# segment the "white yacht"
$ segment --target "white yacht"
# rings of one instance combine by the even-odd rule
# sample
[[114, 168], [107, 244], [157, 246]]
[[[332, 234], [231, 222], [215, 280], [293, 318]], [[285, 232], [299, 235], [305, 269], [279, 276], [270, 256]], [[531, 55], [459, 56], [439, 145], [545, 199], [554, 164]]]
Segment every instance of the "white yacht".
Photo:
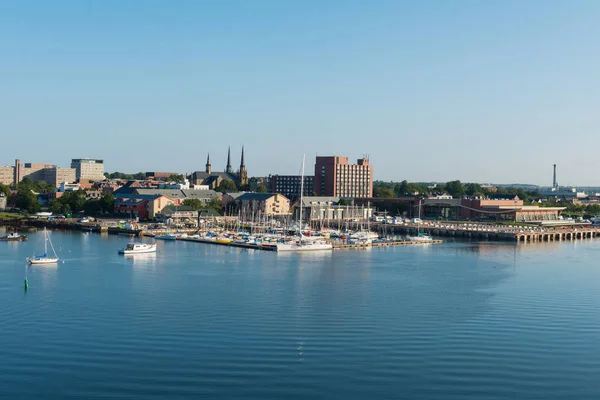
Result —
[[124, 248], [119, 250], [119, 254], [127, 255], [131, 254], [152, 253], [156, 252], [156, 244], [134, 243], [130, 243]]
[[[59, 258], [56, 253], [53, 246], [48, 234], [46, 228], [44, 228], [44, 254], [37, 256], [33, 255], [32, 257], [26, 259], [31, 265], [38, 264], [53, 264], [58, 262]], [[48, 243], [50, 244], [50, 248], [53, 254], [53, 258], [48, 256]]]

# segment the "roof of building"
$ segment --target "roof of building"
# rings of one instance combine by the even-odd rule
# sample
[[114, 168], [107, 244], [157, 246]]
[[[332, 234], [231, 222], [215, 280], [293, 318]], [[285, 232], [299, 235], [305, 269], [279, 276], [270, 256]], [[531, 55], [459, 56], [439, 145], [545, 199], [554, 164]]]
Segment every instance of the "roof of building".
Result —
[[209, 173], [205, 171], [196, 171], [191, 174], [193, 180], [200, 179], [201, 179], [205, 180], [209, 178], [215, 178], [220, 177], [223, 179], [230, 180], [236, 181], [238, 178], [237, 174], [234, 173], [222, 172], [213, 171]]
[[150, 200], [154, 200], [164, 196], [163, 195], [153, 194], [155, 195], [133, 194], [125, 194], [123, 195], [115, 196], [115, 204], [138, 204], [145, 201]]
[[136, 188], [135, 192], [140, 194], [155, 195], [162, 195], [174, 199], [212, 199], [219, 198], [220, 194], [212, 190], [176, 189], [165, 189], [143, 188]]
[[338, 203], [340, 201], [340, 197], [330, 196], [304, 196], [302, 199], [302, 205], [303, 207], [312, 205], [316, 205], [323, 204], [323, 205], [330, 204]]
[[233, 192], [231, 193], [225, 193], [225, 195], [226, 195], [234, 199], [234, 200], [247, 193], [249, 192]]
[[[259, 193], [249, 192], [241, 195], [236, 199], [242, 201], [247, 200], [251, 200], [264, 201], [274, 196], [278, 195], [277, 193]], [[285, 198], [286, 197], [280, 194], [278, 194], [281, 196]]]

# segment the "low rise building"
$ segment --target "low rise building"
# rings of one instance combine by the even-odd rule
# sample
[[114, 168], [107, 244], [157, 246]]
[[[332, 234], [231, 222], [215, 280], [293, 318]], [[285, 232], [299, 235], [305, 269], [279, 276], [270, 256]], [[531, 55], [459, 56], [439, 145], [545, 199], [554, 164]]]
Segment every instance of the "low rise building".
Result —
[[431, 219], [460, 219], [484, 221], [509, 222], [525, 222], [538, 223], [558, 221], [560, 212], [566, 208], [562, 207], [542, 207], [530, 205], [524, 205], [523, 201], [516, 197], [512, 199], [425, 199], [423, 206], [424, 210], [424, 217]]
[[[310, 221], [351, 221], [366, 220], [372, 217], [374, 213], [374, 209], [370, 206], [351, 204], [340, 204], [341, 197], [313, 196], [303, 197], [302, 208], [303, 220]], [[296, 219], [299, 212], [296, 212]], [[299, 207], [295, 208], [299, 211]]]
[[157, 221], [166, 223], [170, 225], [189, 225], [198, 226], [198, 210], [194, 210], [193, 208], [184, 206], [181, 207], [167, 206], [159, 213], [156, 216]]
[[237, 208], [246, 220], [252, 216], [258, 217], [260, 215], [266, 216], [289, 215], [290, 213], [290, 200], [281, 194], [273, 193], [245, 193], [234, 200]]
[[162, 195], [123, 194], [115, 197], [115, 201], [114, 210], [115, 214], [119, 214], [124, 215], [130, 218], [138, 218], [141, 220], [152, 220], [167, 206], [175, 204], [174, 200]]

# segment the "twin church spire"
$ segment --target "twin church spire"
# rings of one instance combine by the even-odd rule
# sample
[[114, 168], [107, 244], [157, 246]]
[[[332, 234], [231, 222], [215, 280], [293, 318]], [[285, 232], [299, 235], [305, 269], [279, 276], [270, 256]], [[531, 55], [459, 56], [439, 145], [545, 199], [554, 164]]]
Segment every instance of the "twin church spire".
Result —
[[[234, 173], [231, 163], [231, 150], [229, 146], [228, 150], [227, 159], [227, 163], [225, 173], [233, 175], [237, 175], [237, 183], [240, 185], [246, 185], [248, 182], [248, 176], [247, 171], [245, 165], [244, 148], [242, 145], [241, 159], [239, 173], [237, 174]], [[207, 159], [205, 172], [211, 175], [212, 169], [210, 159], [210, 154], [208, 154]]]

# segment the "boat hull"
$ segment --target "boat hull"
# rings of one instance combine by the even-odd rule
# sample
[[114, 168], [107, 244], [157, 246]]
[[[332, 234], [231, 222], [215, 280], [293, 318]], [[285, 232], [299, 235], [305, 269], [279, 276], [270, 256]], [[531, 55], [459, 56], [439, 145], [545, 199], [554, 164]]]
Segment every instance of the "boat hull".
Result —
[[34, 265], [45, 264], [53, 264], [57, 263], [59, 259], [57, 258], [45, 258], [35, 259], [27, 258], [27, 260], [30, 264]]
[[138, 254], [150, 253], [154, 253], [156, 252], [156, 248], [152, 249], [140, 250], [119, 250], [119, 254], [125, 255]]
[[319, 251], [323, 251], [332, 250], [333, 246], [330, 244], [311, 244], [307, 245], [289, 244], [276, 244], [276, 252], [302, 252]]

